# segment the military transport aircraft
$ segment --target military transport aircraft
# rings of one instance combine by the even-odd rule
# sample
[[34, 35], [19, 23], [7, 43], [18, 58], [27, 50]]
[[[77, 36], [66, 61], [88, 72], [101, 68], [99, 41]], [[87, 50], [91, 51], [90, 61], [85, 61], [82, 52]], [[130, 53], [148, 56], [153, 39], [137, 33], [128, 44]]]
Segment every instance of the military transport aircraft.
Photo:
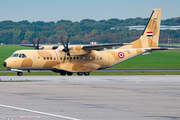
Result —
[[[158, 47], [160, 28], [161, 17], [162, 9], [154, 9], [144, 30], [140, 38], [128, 44], [111, 44], [89, 45], [68, 45], [69, 41], [69, 37], [65, 45], [61, 37], [61, 41], [62, 45], [58, 46], [39, 46], [39, 38], [36, 46], [32, 40], [35, 50], [19, 50], [14, 52], [9, 58], [4, 61], [3, 65], [9, 70], [17, 72], [17, 76], [23, 76], [23, 71], [21, 70], [26, 70], [30, 73], [30, 70], [50, 70], [54, 72], [59, 72], [62, 76], [66, 75], [71, 76], [76, 71], [79, 76], [83, 75], [89, 75], [91, 71], [103, 69], [108, 68], [138, 55], [143, 54], [149, 54], [153, 51], [158, 50], [168, 50], [168, 48], [162, 48]], [[104, 48], [114, 47], [115, 46], [120, 46], [119, 48], [115, 49], [101, 50]]]

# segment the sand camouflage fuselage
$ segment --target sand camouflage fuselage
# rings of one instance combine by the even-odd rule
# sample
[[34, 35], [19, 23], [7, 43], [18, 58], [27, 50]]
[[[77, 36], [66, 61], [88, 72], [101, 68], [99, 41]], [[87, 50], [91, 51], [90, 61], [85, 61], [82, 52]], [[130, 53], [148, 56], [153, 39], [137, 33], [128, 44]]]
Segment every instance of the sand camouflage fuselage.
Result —
[[[83, 71], [81, 72], [88, 71], [93, 71], [100, 68], [107, 68], [112, 66], [121, 62], [144, 52], [144, 50], [142, 49], [130, 49], [132, 50], [126, 49], [114, 49], [116, 50], [97, 51], [93, 50], [89, 53], [85, 55], [75, 56], [70, 56], [64, 55], [66, 54], [62, 52], [58, 52], [58, 50], [19, 50], [13, 53], [14, 54], [18, 54], [18, 57], [9, 57], [6, 61], [6, 67], [8, 68], [24, 70], [35, 70], [48, 69], [50, 70], [55, 68], [56, 69], [60, 69], [65, 70], [71, 72], [78, 72]], [[20, 54], [25, 54], [26, 58], [19, 57]]]

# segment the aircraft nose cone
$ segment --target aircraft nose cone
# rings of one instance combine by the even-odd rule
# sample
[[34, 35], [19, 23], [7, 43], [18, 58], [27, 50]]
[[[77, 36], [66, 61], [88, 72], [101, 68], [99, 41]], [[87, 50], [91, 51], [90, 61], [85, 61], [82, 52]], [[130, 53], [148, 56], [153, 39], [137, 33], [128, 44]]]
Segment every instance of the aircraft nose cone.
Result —
[[6, 67], [7, 63], [5, 62], [4, 61], [3, 66]]

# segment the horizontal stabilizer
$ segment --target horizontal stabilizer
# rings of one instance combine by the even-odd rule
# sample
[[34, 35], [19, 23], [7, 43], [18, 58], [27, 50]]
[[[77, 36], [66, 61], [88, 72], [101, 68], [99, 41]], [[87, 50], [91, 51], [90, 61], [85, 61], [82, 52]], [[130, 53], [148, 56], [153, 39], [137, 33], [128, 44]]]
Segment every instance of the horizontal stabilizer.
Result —
[[162, 50], [180, 50], [180, 48], [169, 48], [163, 47], [160, 47], [156, 48], [148, 48], [144, 50], [148, 51], [152, 51], [151, 52], [153, 51]]

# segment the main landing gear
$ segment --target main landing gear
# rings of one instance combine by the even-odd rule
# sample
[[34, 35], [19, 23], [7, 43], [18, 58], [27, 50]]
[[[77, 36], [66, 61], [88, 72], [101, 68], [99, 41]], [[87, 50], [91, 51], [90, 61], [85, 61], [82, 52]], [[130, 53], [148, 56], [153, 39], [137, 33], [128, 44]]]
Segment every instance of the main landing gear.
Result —
[[[60, 75], [62, 76], [69, 75], [67, 76], [72, 76], [73, 73], [71, 72], [62, 71], [61, 73], [60, 71]], [[78, 76], [82, 76], [84, 73], [85, 76], [89, 76], [90, 74], [90, 72], [77, 72], [77, 74]]]
[[67, 73], [68, 76], [72, 76], [73, 73], [71, 72], [67, 72], [64, 71], [60, 72], [61, 77], [62, 76], [65, 76]]
[[90, 72], [77, 72], [78, 77], [79, 76], [82, 76], [84, 73], [85, 76], [89, 76]]

